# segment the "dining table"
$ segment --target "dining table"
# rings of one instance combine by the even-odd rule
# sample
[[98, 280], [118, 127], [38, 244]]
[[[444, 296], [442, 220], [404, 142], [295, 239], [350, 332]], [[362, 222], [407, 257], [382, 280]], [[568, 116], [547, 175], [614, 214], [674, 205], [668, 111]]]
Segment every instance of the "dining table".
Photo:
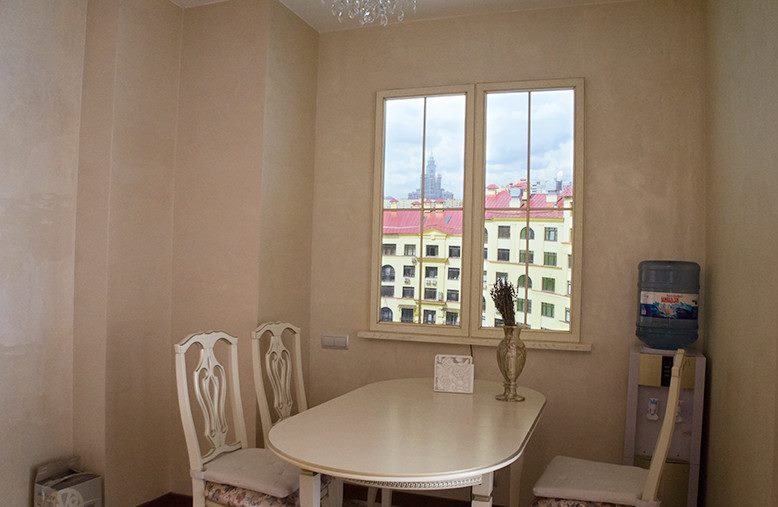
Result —
[[546, 402], [545, 395], [521, 386], [518, 393], [525, 398], [520, 402], [497, 401], [494, 396], [503, 390], [502, 383], [475, 379], [472, 393], [434, 392], [432, 378], [408, 378], [375, 382], [356, 389], [279, 422], [269, 432], [267, 446], [281, 458], [300, 468], [300, 507], [319, 507], [322, 475], [339, 478], [346, 482], [371, 487], [411, 491], [425, 491], [470, 487], [472, 507], [491, 507], [494, 472], [511, 464], [510, 505], [518, 505], [518, 483], [524, 451], [537, 425]]

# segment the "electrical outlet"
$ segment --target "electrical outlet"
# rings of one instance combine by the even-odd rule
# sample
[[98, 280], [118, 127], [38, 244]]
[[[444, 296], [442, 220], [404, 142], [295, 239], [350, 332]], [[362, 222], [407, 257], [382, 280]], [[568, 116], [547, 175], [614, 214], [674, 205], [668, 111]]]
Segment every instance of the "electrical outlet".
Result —
[[348, 335], [321, 335], [321, 347], [328, 349], [348, 349]]

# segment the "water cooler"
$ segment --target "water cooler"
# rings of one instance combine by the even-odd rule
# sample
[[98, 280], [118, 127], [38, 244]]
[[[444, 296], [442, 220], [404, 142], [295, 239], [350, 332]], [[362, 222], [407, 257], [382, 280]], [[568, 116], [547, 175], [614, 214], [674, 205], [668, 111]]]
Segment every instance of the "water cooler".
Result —
[[[699, 353], [688, 350], [681, 379], [681, 392], [674, 433], [660, 484], [659, 497], [662, 501], [662, 507], [696, 507], [698, 492], [706, 358]], [[666, 404], [674, 351], [653, 349], [636, 344], [630, 353], [626, 421], [623, 464], [648, 468], [662, 421]]]

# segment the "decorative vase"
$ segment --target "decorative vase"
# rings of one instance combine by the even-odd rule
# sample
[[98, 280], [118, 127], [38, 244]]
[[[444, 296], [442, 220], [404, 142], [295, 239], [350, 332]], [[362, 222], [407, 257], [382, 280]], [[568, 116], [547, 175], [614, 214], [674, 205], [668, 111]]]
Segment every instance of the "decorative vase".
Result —
[[520, 338], [521, 330], [523, 326], [503, 326], [504, 333], [504, 337], [497, 346], [497, 359], [499, 368], [504, 378], [504, 392], [496, 396], [496, 400], [516, 402], [524, 401], [525, 398], [517, 393], [517, 380], [524, 367], [526, 359], [526, 346]]

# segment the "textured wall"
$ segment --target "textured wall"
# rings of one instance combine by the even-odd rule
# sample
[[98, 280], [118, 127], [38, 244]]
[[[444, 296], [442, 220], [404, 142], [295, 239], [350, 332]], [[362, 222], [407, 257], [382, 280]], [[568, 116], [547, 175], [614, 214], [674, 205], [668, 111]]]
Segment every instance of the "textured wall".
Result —
[[0, 2], [0, 405], [2, 412], [0, 419], [0, 487], [5, 505], [29, 505], [31, 470], [41, 461], [72, 451], [73, 431], [72, 425], [74, 237], [79, 125], [86, 0], [13, 0]]
[[[525, 503], [531, 486], [555, 453], [620, 462], [623, 440], [628, 348], [634, 341], [637, 263], [650, 257], [704, 261], [704, 71], [703, 22], [700, 2], [644, 1], [420, 22], [326, 34], [320, 37], [311, 294], [310, 392], [315, 404], [370, 382], [391, 377], [430, 376], [435, 353], [464, 353], [466, 347], [353, 339], [349, 351], [321, 350], [317, 338], [322, 332], [354, 334], [368, 327], [370, 253], [375, 97], [378, 90], [464, 83], [575, 77], [585, 78], [586, 112], [582, 340], [593, 344], [593, 353], [530, 351], [522, 382], [548, 396], [547, 410], [528, 449], [523, 477]], [[476, 349], [476, 377], [499, 378], [492, 348]], [[505, 497], [498, 480], [498, 502]]]
[[706, 504], [712, 506], [749, 505], [775, 505], [778, 500], [776, 482], [778, 419], [776, 415], [776, 350], [778, 319], [774, 306], [774, 291], [778, 283], [778, 269], [775, 258], [778, 247], [778, 207], [775, 197], [778, 193], [778, 146], [775, 141], [778, 134], [778, 32], [778, 3], [754, 1], [732, 2], [712, 0], [707, 3], [708, 74], [709, 82], [709, 162], [707, 216], [707, 352], [710, 358]]

